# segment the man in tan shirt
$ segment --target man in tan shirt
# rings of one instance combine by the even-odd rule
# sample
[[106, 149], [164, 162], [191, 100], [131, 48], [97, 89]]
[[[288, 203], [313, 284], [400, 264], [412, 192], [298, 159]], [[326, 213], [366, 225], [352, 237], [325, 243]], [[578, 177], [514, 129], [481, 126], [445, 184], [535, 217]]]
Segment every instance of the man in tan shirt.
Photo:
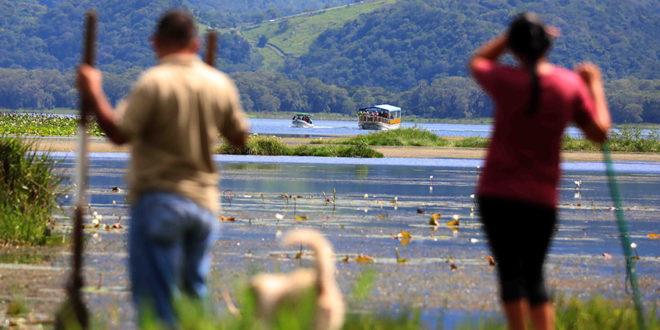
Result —
[[175, 325], [176, 321], [171, 301], [180, 291], [197, 298], [206, 295], [205, 279], [209, 268], [210, 256], [208, 252], [218, 227], [216, 214], [219, 208], [218, 176], [211, 157], [220, 133], [233, 145], [240, 146], [245, 144], [249, 125], [241, 108], [236, 87], [226, 75], [203, 63], [197, 55], [200, 42], [197, 38], [193, 18], [183, 11], [170, 11], [161, 17], [152, 40], [159, 64], [146, 71], [114, 112], [102, 90], [102, 79], [99, 71], [85, 64], [79, 68], [77, 81], [80, 90], [91, 102], [99, 124], [110, 140], [117, 144], [132, 143], [132, 158], [128, 173], [129, 197], [131, 204], [131, 218], [129, 238], [129, 267], [133, 297], [140, 313], [150, 307], [164, 323]]

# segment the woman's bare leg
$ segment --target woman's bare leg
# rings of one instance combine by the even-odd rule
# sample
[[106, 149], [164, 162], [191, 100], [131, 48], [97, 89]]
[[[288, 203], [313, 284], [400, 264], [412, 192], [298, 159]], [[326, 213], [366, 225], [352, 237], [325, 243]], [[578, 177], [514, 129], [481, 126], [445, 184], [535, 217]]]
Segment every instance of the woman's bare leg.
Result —
[[529, 305], [526, 299], [519, 299], [503, 303], [509, 327], [509, 329], [514, 330], [522, 330], [526, 329], [526, 320], [528, 319], [529, 311]]
[[555, 325], [555, 313], [554, 308], [551, 302], [545, 302], [545, 303], [537, 305], [531, 307], [531, 313], [532, 321], [536, 330], [550, 330], [554, 329]]

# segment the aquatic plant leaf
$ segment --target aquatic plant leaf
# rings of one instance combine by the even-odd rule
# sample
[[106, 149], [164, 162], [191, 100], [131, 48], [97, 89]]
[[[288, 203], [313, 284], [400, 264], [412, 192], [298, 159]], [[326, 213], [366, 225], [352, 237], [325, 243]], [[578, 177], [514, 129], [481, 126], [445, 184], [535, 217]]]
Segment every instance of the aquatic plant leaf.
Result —
[[395, 248], [395, 253], [397, 261], [397, 263], [405, 263], [406, 261], [406, 259], [404, 258], [400, 258], [399, 252], [398, 248]]
[[646, 236], [650, 239], [660, 239], [660, 234], [651, 233]]
[[360, 254], [355, 257], [356, 262], [363, 264], [373, 263], [373, 258], [367, 255]]
[[294, 216], [294, 219], [298, 221], [304, 221], [308, 220], [308, 216], [304, 215], [302, 216]]
[[446, 226], [452, 227], [456, 227], [459, 226], [460, 222], [460, 220], [456, 219], [458, 220], [453, 220], [446, 223]]
[[402, 245], [406, 245], [410, 243], [412, 239], [412, 235], [407, 232], [403, 231], [402, 231], [395, 236], [392, 237], [395, 239], [396, 239], [400, 240], [400, 244]]
[[494, 258], [491, 256], [487, 256], [487, 260], [490, 266], [495, 266], [496, 263], [495, 262]]
[[441, 213], [433, 213], [431, 217], [430, 216], [429, 225], [431, 225], [435, 226], [439, 225], [439, 223], [438, 221], [441, 217], [442, 216]]

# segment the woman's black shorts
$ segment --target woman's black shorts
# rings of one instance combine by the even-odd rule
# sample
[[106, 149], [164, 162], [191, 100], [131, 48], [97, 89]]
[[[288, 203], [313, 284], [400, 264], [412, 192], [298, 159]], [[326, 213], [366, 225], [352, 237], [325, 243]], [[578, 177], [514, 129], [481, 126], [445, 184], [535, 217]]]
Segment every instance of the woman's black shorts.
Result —
[[507, 199], [484, 196], [478, 196], [479, 210], [486, 235], [497, 266], [501, 298], [505, 302], [526, 298], [532, 306], [550, 301], [544, 285], [543, 268], [545, 256], [549, 248], [557, 217], [555, 209]]

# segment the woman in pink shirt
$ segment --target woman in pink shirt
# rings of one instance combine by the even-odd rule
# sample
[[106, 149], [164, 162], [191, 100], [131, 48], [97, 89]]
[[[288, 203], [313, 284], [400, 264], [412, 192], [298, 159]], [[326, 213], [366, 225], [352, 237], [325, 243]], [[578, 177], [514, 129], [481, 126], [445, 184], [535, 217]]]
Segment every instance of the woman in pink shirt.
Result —
[[[544, 286], [543, 265], [556, 221], [557, 187], [560, 175], [560, 147], [564, 129], [571, 122], [576, 123], [590, 140], [601, 144], [605, 139], [611, 123], [604, 92], [600, 70], [591, 63], [579, 64], [574, 71], [556, 66], [547, 61], [546, 56], [554, 37], [558, 35], [557, 29], [545, 26], [535, 14], [524, 13], [513, 19], [507, 32], [487, 42], [476, 51], [469, 63], [470, 73], [493, 100], [495, 121], [493, 134], [483, 172], [478, 185], [479, 207], [485, 232], [497, 264], [501, 298], [510, 329], [524, 329], [526, 320], [530, 315], [536, 329], [554, 329], [554, 310]], [[497, 61], [508, 49], [516, 59], [518, 66], [502, 64]]]

